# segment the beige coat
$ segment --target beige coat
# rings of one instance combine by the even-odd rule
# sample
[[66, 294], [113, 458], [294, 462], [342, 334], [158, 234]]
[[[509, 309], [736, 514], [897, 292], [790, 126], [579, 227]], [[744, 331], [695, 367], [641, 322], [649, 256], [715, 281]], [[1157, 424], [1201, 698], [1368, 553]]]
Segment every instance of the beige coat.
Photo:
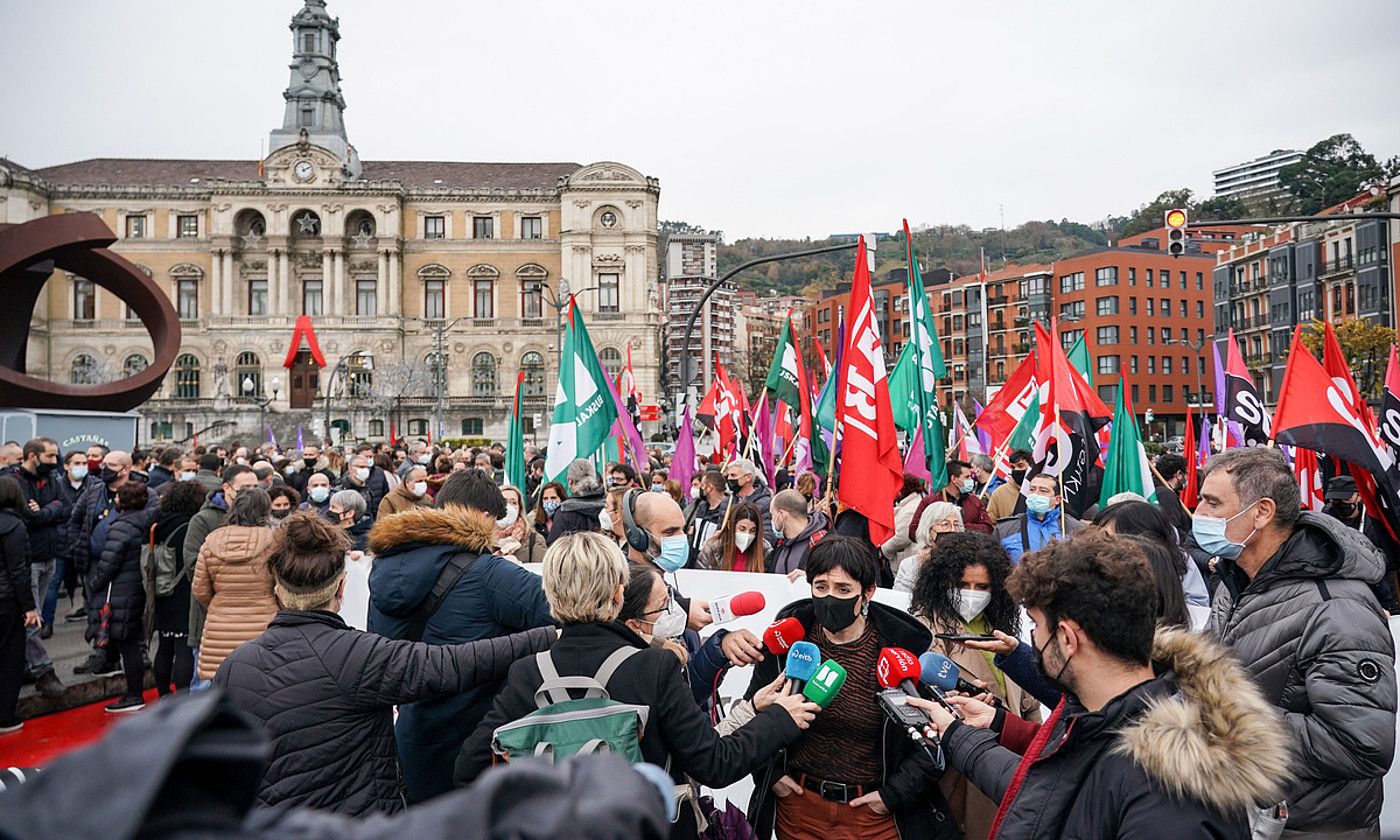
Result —
[[1001, 519], [1015, 515], [1015, 509], [1020, 495], [1020, 489], [1008, 481], [998, 486], [990, 495], [987, 505], [987, 512], [990, 519], [995, 523]]
[[227, 655], [240, 645], [261, 635], [277, 612], [272, 577], [266, 565], [276, 529], [270, 527], [231, 526], [226, 525], [211, 532], [199, 552], [192, 585], [193, 596], [208, 608], [199, 649], [198, 674], [201, 679], [211, 679]]
[[384, 496], [378, 509], [377, 518], [381, 518], [415, 508], [431, 508], [435, 507], [433, 499], [426, 494], [421, 498], [413, 495], [406, 484], [402, 484]]
[[[935, 639], [932, 649], [947, 656], [957, 664], [964, 678], [980, 680], [989, 686], [993, 692], [1005, 702], [1009, 714], [1016, 713], [1027, 721], [1039, 721], [1041, 704], [1008, 678], [1004, 678], [1006, 686], [1004, 691], [999, 688], [994, 671], [982, 653], [961, 644]], [[966, 840], [985, 840], [989, 833], [999, 805], [968, 782], [965, 776], [949, 767], [940, 780], [939, 786], [949, 804], [950, 810]], [[941, 632], [925, 619], [919, 618], [936, 632]]]

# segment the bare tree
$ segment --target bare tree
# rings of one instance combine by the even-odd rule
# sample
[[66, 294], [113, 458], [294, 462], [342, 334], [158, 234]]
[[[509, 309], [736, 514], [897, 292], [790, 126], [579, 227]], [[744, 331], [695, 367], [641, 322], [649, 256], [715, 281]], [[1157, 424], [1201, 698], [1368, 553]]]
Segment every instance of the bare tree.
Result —
[[359, 391], [361, 401], [372, 409], [377, 409], [392, 417], [398, 425], [402, 423], [402, 403], [404, 399], [434, 396], [433, 372], [427, 364], [420, 360], [392, 359], [381, 361], [377, 359], [367, 383]]

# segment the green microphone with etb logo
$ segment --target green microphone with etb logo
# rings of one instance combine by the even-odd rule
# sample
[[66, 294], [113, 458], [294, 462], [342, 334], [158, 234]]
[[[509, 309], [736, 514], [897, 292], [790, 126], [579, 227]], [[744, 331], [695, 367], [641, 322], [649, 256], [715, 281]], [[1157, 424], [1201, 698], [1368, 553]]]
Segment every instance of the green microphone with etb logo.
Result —
[[846, 669], [838, 663], [829, 659], [822, 663], [816, 672], [807, 682], [803, 692], [804, 696], [825, 710], [839, 692], [847, 677]]

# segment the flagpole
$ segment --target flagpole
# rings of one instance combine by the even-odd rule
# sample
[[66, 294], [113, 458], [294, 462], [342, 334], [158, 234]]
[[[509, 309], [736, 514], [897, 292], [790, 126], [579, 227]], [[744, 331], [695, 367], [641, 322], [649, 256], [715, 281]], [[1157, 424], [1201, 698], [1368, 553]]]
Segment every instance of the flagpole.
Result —
[[[997, 464], [1000, 464], [1003, 457], [1009, 444], [1009, 439], [999, 447], [993, 460], [993, 477], [995, 477]], [[989, 488], [992, 482], [988, 481], [980, 495], [984, 499], [989, 499]]]
[[1057, 487], [1061, 500], [1061, 505], [1059, 521], [1061, 538], [1066, 535], [1066, 526], [1065, 521], [1066, 515], [1065, 500], [1063, 490], [1063, 468], [1057, 476]]

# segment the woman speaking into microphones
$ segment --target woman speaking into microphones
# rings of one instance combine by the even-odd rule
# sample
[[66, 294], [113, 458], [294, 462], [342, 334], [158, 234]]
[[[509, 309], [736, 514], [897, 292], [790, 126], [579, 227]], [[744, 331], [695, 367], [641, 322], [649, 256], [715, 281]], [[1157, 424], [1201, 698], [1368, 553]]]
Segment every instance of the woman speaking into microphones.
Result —
[[[749, 817], [760, 839], [775, 835], [786, 840], [905, 840], [960, 837], [938, 786], [939, 772], [928, 752], [909, 738], [905, 730], [888, 722], [875, 697], [881, 688], [877, 674], [880, 653], [885, 647], [924, 652], [932, 643], [929, 630], [907, 614], [873, 601], [880, 570], [874, 551], [868, 542], [831, 534], [815, 544], [805, 566], [812, 596], [790, 604], [777, 613], [777, 621], [794, 620], [803, 640], [815, 646], [825, 668], [830, 662], [844, 670], [845, 681], [796, 743], [757, 770]], [[755, 666], [748, 697], [772, 683], [787, 666], [787, 653], [766, 657]]]

